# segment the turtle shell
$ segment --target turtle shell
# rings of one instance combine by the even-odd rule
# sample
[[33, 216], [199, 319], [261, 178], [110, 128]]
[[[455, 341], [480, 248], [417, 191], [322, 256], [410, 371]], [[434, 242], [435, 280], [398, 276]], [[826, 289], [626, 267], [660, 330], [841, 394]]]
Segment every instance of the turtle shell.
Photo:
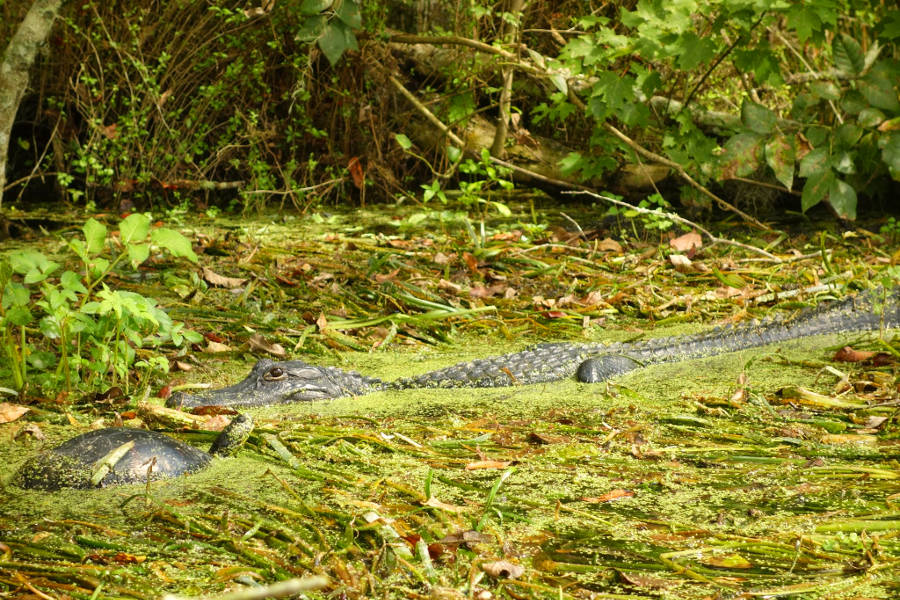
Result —
[[[89, 432], [71, 439], [54, 449], [32, 457], [19, 470], [15, 482], [23, 488], [54, 490], [62, 488], [86, 488], [145, 482], [151, 480], [168, 478], [195, 472], [207, 466], [212, 459], [209, 454], [161, 433], [130, 428], [107, 428]], [[91, 480], [105, 462], [109, 470], [95, 486]], [[115, 451], [130, 443], [134, 445], [117, 459]]]

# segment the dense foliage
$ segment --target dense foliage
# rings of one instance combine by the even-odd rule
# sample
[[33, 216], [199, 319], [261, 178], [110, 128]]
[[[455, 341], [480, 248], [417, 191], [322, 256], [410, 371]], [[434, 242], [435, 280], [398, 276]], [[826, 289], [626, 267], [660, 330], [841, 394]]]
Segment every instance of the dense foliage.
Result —
[[[249, 8], [226, 0], [202, 3], [178, 0], [164, 3], [131, 3], [125, 8], [97, 2], [70, 3], [34, 80], [35, 93], [21, 109], [13, 178], [55, 172], [59, 190], [76, 200], [130, 199], [177, 202], [199, 190], [238, 199], [245, 209], [288, 200], [300, 209], [323, 197], [362, 201], [417, 192], [422, 184], [437, 198], [451, 181], [489, 180], [484, 171], [459, 173], [460, 149], [451, 139], [428, 144], [410, 130], [421, 113], [388, 84], [392, 72], [453, 131], [482, 114], [494, 120], [505, 91], [506, 70], [512, 65], [511, 112], [520, 115], [508, 145], [538, 133], [555, 138], [570, 150], [558, 168], [586, 182], [605, 182], [623, 163], [646, 162], [649, 157], [609, 131], [609, 125], [707, 186], [733, 178], [750, 178], [799, 196], [804, 210], [824, 200], [841, 216], [853, 218], [859, 198], [888, 198], [900, 176], [900, 117], [898, 49], [900, 10], [874, 0], [618, 2], [596, 10], [583, 2], [524, 2], [522, 12], [507, 12], [514, 3], [432, 1], [426, 8], [405, 0], [361, 4], [352, 0], [308, 0]], [[416, 61], [414, 43], [456, 51], [449, 58], [431, 54], [428, 70]], [[708, 202], [687, 187], [680, 194], [687, 204]], [[7, 28], [16, 24], [14, 8], [5, 6]], [[463, 148], [479, 163], [481, 147]], [[399, 30], [431, 35], [403, 38]], [[396, 141], [414, 139], [417, 148]]]

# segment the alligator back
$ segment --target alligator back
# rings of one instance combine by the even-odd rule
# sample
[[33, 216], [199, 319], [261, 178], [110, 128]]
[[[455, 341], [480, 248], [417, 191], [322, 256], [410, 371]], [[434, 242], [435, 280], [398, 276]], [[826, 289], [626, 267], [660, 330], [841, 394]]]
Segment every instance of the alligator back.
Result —
[[654, 339], [639, 342], [603, 343], [546, 343], [518, 352], [461, 363], [413, 377], [384, 384], [385, 388], [458, 387], [493, 387], [554, 381], [573, 376], [585, 360], [597, 357], [612, 357], [611, 366], [603, 368], [603, 376], [589, 380], [596, 381], [645, 365], [711, 356], [813, 335], [900, 327], [900, 287], [888, 291], [876, 289], [791, 315], [718, 328], [702, 333]]

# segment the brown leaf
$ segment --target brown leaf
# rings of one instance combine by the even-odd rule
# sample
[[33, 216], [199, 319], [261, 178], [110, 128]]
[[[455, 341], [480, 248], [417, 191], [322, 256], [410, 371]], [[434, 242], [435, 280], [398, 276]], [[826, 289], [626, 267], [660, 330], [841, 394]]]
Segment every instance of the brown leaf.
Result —
[[691, 261], [687, 256], [680, 254], [669, 254], [669, 260], [678, 272], [685, 273], [691, 273], [695, 271], [695, 269]]
[[563, 443], [571, 441], [571, 438], [566, 436], [557, 436], [534, 432], [531, 432], [527, 437], [527, 441], [534, 444], [549, 445], [547, 444]]
[[455, 257], [451, 255], [447, 255], [441, 252], [436, 252], [433, 258], [433, 262], [440, 265], [446, 265], [455, 261]]
[[486, 563], [482, 563], [481, 567], [484, 572], [493, 577], [509, 579], [515, 579], [524, 574], [524, 568], [520, 565], [504, 560], [500, 560]]
[[490, 288], [480, 285], [476, 285], [469, 290], [469, 296], [473, 298], [488, 298], [494, 296], [494, 291]]
[[363, 168], [360, 159], [354, 156], [348, 161], [348, 169], [351, 175], [352, 180], [357, 189], [362, 189], [365, 182], [365, 177]]
[[635, 496], [633, 491], [621, 489], [616, 489], [597, 497], [585, 497], [581, 498], [582, 501], [592, 503], [605, 503], [620, 499]]
[[622, 247], [620, 243], [615, 240], [608, 237], [596, 243], [596, 248], [598, 251], [611, 252], [619, 253], [622, 252]]
[[485, 543], [491, 543], [495, 540], [493, 537], [474, 530], [467, 530], [467, 531], [450, 534], [439, 540], [439, 543], [446, 545], [470, 544]]
[[174, 364], [177, 370], [188, 372], [195, 368], [191, 364], [184, 361], [180, 361], [176, 360]]
[[463, 252], [463, 258], [466, 264], [470, 271], [476, 272], [478, 268], [478, 262], [476, 257], [472, 254], [468, 252]]
[[877, 354], [873, 351], [862, 351], [856, 350], [849, 346], [845, 346], [837, 351], [833, 357], [833, 361], [844, 362], [862, 362], [870, 359]]
[[45, 436], [40, 428], [37, 424], [32, 423], [28, 423], [13, 436], [17, 439], [24, 435], [31, 435], [34, 439], [39, 440], [44, 440]]
[[396, 277], [399, 272], [399, 268], [398, 268], [386, 274], [380, 273], [376, 273], [374, 276], [375, 281], [378, 283], [382, 283], [395, 280]]
[[628, 573], [622, 571], [618, 571], [618, 575], [624, 582], [637, 587], [653, 589], [663, 589], [667, 588], [671, 585], [667, 580], [644, 574]]
[[227, 345], [222, 343], [212, 341], [208, 341], [207, 347], [205, 349], [206, 352], [213, 353], [217, 353], [230, 352], [231, 348]]
[[320, 332], [321, 331], [325, 331], [328, 326], [328, 322], [326, 317], [323, 312], [318, 317], [315, 322]]
[[286, 351], [280, 344], [268, 342], [260, 333], [253, 333], [248, 340], [248, 344], [252, 350], [259, 350], [273, 355], [274, 356], [281, 358], [286, 356]]
[[438, 288], [445, 291], [453, 292], [454, 294], [458, 294], [462, 291], [462, 287], [459, 285], [441, 278], [438, 282]]
[[449, 512], [458, 513], [463, 512], [465, 509], [462, 507], [442, 502], [433, 496], [423, 503], [423, 505], [428, 507], [435, 508]]
[[504, 468], [510, 465], [510, 461], [483, 460], [481, 461], [475, 461], [470, 463], [465, 466], [466, 470], [495, 469]]
[[670, 247], [679, 252], [688, 252], [694, 249], [698, 249], [702, 247], [702, 238], [697, 232], [692, 231], [671, 240], [669, 241]]
[[10, 403], [2, 402], [4, 403], [0, 403], [0, 423], [9, 423], [15, 421], [30, 410], [28, 407]]
[[207, 267], [203, 267], [202, 271], [203, 279], [212, 285], [232, 289], [240, 287], [245, 284], [247, 280], [242, 278], [235, 278], [223, 276], [216, 273]]

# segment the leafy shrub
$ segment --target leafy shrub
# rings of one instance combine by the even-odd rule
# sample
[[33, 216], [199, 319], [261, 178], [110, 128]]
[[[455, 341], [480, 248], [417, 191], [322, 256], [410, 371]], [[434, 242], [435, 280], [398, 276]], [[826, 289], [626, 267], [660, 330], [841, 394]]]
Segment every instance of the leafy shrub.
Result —
[[132, 366], [151, 372], [168, 372], [166, 357], [152, 355], [138, 360], [137, 350], [170, 344], [177, 347], [189, 342], [200, 342], [202, 337], [174, 321], [149, 298], [133, 292], [111, 289], [104, 280], [120, 265], [129, 264], [135, 269], [149, 258], [152, 247], [192, 261], [197, 260], [189, 241], [178, 232], [164, 228], [151, 229], [149, 216], [135, 213], [120, 222], [115, 242], [107, 234], [106, 226], [91, 218], [82, 228], [84, 239], [71, 239], [66, 247], [79, 264], [78, 272], [67, 269], [56, 275], [63, 265], [34, 250], [14, 251], [0, 261], [0, 345], [7, 358], [5, 369], [0, 370], [0, 375], [11, 379], [15, 388], [20, 390], [31, 384], [50, 390], [83, 386], [95, 387], [109, 375], [114, 385], [120, 381], [129, 386]]
[[[616, 20], [591, 15], [577, 20], [587, 33], [569, 40], [560, 55], [560, 64], [589, 81], [587, 111], [598, 127], [592, 143], [626, 149], [621, 142], [603, 134], [600, 125], [612, 119], [629, 128], [646, 146], [656, 147], [699, 179], [746, 177], [765, 167], [787, 190], [794, 190], [797, 177], [802, 178], [802, 210], [826, 201], [840, 217], [855, 218], [859, 194], [874, 196], [885, 191], [891, 179], [900, 181], [900, 70], [896, 42], [900, 35], [900, 12], [881, 3], [840, 3], [834, 0], [776, 3], [759, 0], [666, 3], [657, 0], [641, 0], [632, 8], [621, 6]], [[596, 157], [569, 156], [566, 167], [594, 177], [610, 164], [597, 166]], [[541, 117], [568, 114], [566, 96], [556, 93], [557, 108], [543, 106]], [[710, 121], [733, 108], [737, 99], [741, 119], [723, 119], [711, 126]], [[554, 80], [557, 87], [565, 91], [567, 82]]]

